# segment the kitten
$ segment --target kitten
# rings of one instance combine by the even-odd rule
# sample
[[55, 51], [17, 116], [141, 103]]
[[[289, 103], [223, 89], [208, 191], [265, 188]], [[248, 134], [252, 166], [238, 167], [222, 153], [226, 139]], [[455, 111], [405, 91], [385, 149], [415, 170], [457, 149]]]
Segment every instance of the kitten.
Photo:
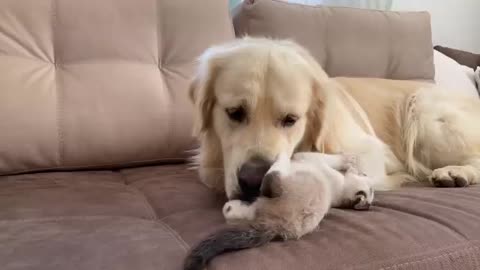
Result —
[[263, 181], [261, 189], [261, 196], [257, 200], [250, 204], [237, 200], [233, 200], [226, 203], [223, 208], [223, 213], [228, 223], [236, 226], [215, 233], [194, 247], [185, 261], [184, 270], [198, 270], [203, 269], [210, 259], [224, 252], [260, 246], [276, 239], [286, 240], [291, 239], [297, 239], [315, 230], [328, 211], [331, 207], [367, 210], [374, 198], [374, 192], [370, 185], [372, 179], [358, 171], [355, 157], [347, 155], [329, 155], [310, 152], [296, 153], [291, 161], [286, 155], [280, 156], [267, 173]]

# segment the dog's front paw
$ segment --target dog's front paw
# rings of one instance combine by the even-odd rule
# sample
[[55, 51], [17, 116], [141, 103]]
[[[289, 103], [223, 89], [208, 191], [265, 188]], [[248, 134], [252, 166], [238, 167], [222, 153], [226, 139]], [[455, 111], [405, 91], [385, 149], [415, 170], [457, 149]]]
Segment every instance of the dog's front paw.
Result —
[[469, 185], [468, 176], [463, 166], [449, 166], [437, 169], [433, 171], [429, 179], [434, 186], [439, 187], [465, 187]]
[[240, 200], [231, 200], [233, 201], [229, 201], [224, 205], [223, 210], [223, 214], [226, 220], [229, 221], [234, 221], [243, 220], [250, 221], [254, 220], [255, 216], [255, 212], [254, 208], [251, 204], [249, 205], [244, 202]]

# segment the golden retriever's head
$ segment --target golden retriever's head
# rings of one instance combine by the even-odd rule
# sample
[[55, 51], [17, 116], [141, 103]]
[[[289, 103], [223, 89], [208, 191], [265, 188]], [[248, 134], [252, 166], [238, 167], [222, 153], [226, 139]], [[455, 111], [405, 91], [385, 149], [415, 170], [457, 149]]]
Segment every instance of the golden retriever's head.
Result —
[[200, 176], [205, 183], [215, 186], [221, 185], [230, 199], [237, 198], [248, 200], [257, 196], [265, 174], [281, 152], [290, 155], [297, 149], [314, 150], [321, 126], [322, 107], [326, 98], [325, 91], [321, 91], [322, 85], [328, 80], [327, 76], [306, 50], [292, 42], [253, 38], [245, 38], [230, 43], [210, 48], [201, 56], [198, 70], [191, 86], [190, 95], [195, 107], [195, 134], [199, 136], [201, 145], [198, 160]]

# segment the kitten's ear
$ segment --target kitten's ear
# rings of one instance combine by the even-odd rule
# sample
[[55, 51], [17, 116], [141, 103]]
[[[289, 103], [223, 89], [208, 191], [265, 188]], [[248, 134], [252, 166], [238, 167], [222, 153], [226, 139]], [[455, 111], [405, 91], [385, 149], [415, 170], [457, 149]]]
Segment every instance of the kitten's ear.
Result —
[[281, 178], [280, 172], [274, 171], [266, 174], [262, 182], [260, 193], [261, 196], [269, 198], [276, 198], [281, 196], [282, 195]]

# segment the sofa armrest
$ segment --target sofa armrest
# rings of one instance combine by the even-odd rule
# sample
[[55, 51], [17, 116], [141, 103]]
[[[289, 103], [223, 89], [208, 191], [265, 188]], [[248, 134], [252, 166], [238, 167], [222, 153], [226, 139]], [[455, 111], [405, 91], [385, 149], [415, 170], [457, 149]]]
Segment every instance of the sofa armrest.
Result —
[[434, 49], [444, 54], [453, 59], [460, 64], [463, 65], [470, 67], [475, 70], [477, 66], [480, 66], [480, 54], [477, 54], [465, 51], [437, 45]]

